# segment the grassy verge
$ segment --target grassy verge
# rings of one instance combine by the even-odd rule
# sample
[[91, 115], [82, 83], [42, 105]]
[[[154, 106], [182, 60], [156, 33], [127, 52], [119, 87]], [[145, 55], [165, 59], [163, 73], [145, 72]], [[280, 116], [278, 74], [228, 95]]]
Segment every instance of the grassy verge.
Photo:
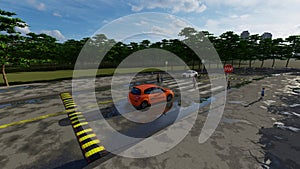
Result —
[[[9, 81], [10, 85], [13, 85], [29, 83], [46, 82], [71, 79], [74, 77], [76, 78], [85, 77], [95, 77], [95, 73], [97, 77], [110, 76], [112, 76], [115, 72], [115, 68], [107, 68], [105, 69], [101, 69], [97, 70], [93, 69], [79, 70], [74, 71], [72, 70], [65, 70], [49, 71], [27, 72], [7, 73], [7, 77]], [[151, 68], [147, 69], [139, 68], [130, 68], [118, 69], [117, 73], [128, 73], [147, 72], [151, 72], [164, 70], [167, 68], [163, 67], [158, 67], [160, 68]], [[180, 66], [175, 66], [171, 69], [174, 70], [184, 70], [184, 67]], [[1, 76], [0, 81], [0, 86], [4, 86], [4, 82]]]

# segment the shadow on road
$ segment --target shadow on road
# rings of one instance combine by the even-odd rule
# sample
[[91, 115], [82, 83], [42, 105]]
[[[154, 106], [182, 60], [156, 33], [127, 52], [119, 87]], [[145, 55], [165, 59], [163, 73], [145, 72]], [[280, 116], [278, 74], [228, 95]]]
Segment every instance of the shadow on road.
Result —
[[246, 105], [244, 105], [244, 107], [248, 107], [262, 100], [262, 97], [258, 98], [257, 100], [255, 100], [252, 102]]
[[55, 169], [81, 169], [87, 166], [88, 164], [86, 160], [85, 159], [81, 159], [81, 160], [72, 161], [61, 166], [54, 168]]

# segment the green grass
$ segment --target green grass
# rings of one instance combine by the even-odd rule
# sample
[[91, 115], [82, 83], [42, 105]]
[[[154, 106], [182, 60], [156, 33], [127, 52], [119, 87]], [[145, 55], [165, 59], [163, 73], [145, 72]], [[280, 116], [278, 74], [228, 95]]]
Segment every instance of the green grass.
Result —
[[[51, 81], [56, 80], [71, 79], [73, 76], [73, 70], [60, 70], [56, 71], [50, 71], [30, 72], [23, 72], [11, 73], [7, 73], [7, 77], [10, 84], [20, 84], [25, 83], [36, 82]], [[75, 77], [80, 77], [91, 76], [92, 74], [95, 70], [81, 70], [77, 72]], [[97, 76], [103, 76], [112, 75], [114, 71], [114, 69], [102, 69], [97, 72]], [[2, 78], [0, 78], [0, 85], [4, 83]]]
[[[9, 82], [11, 85], [28, 83], [41, 82], [53, 81], [60, 80], [71, 79], [73, 78], [73, 74], [74, 72], [74, 77], [94, 77], [96, 73], [96, 76], [110, 76], [114, 74], [115, 70], [114, 68], [106, 68], [104, 69], [98, 69], [97, 74], [95, 69], [77, 70], [76, 71], [70, 70], [45, 71], [31, 72], [23, 72], [11, 73], [7, 73], [7, 77]], [[147, 72], [158, 71], [165, 70], [165, 67], [160, 67], [156, 68], [150, 68], [146, 69], [140, 68], [124, 68], [118, 69], [117, 73], [128, 73]], [[175, 67], [174, 65], [173, 70], [182, 70], [185, 68], [181, 66], [179, 66]], [[1, 76], [0, 81], [0, 85], [2, 86], [5, 84]]]
[[[29, 72], [23, 72], [11, 73], [7, 73], [7, 77], [11, 85], [38, 82], [52, 81], [59, 80], [68, 79], [72, 79], [73, 75], [73, 70], [58, 70], [56, 71], [51, 71]], [[135, 73], [140, 71], [145, 72], [157, 71], [166, 69], [166, 67], [160, 67], [156, 68], [145, 69], [139, 68], [127, 68], [119, 69], [118, 73]], [[73, 77], [94, 77], [96, 69], [88, 69], [86, 70], [80, 70], [76, 71], [76, 75]], [[113, 75], [115, 68], [106, 68], [104, 69], [99, 69], [96, 74], [98, 76], [108, 76]], [[275, 64], [275, 68], [285, 67], [286, 60], [276, 60]], [[291, 60], [289, 67], [300, 68], [300, 60]], [[167, 69], [170, 71], [173, 70], [184, 70], [189, 68], [182, 66], [173, 66], [173, 67], [169, 65]], [[206, 67], [215, 68], [222, 68], [222, 65], [218, 65], [214, 64], [208, 65], [207, 63]], [[252, 64], [253, 67], [260, 67], [261, 62], [256, 60]], [[265, 67], [271, 67], [272, 60], [266, 60], [264, 66]], [[248, 67], [248, 62], [242, 62], [241, 67]], [[2, 77], [0, 79], [0, 86], [3, 86], [4, 83]], [[235, 62], [234, 67], [238, 67], [237, 61]], [[194, 69], [198, 69], [199, 65], [195, 65]]]

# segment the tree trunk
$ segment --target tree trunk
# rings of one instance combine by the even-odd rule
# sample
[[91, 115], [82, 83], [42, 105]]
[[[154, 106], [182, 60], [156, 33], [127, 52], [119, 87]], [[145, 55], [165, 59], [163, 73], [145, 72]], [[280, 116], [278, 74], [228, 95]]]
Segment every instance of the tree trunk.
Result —
[[5, 83], [8, 88], [9, 86], [9, 84], [6, 76], [5, 69], [5, 64], [2, 64], [2, 74], [4, 82]]
[[274, 68], [275, 62], [275, 58], [273, 58], [272, 68]]
[[251, 68], [251, 58], [249, 61], [249, 68]]
[[286, 64], [286, 67], [287, 69], [290, 59], [289, 57]]
[[264, 64], [264, 60], [262, 60], [261, 67], [262, 68]]
[[239, 60], [239, 64], [238, 68], [240, 68], [241, 63], [241, 59]]
[[194, 71], [195, 62], [193, 58], [192, 63], [192, 68]]
[[234, 60], [232, 59], [231, 64], [233, 67], [234, 61]]

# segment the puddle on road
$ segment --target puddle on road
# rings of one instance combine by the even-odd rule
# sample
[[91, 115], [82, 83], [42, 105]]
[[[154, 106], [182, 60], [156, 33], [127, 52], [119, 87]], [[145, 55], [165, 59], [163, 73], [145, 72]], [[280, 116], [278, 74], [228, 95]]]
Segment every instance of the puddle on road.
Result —
[[299, 107], [300, 105], [300, 104], [293, 104], [288, 106], [294, 108], [295, 107]]
[[31, 87], [27, 85], [28, 86], [20, 86], [12, 87], [1, 89], [0, 88], [0, 93], [2, 93], [16, 90], [20, 90], [32, 88], [33, 87]]
[[233, 104], [242, 104], [242, 101], [228, 101], [228, 103]]
[[300, 88], [294, 88], [291, 90], [295, 93], [296, 93], [300, 94]]
[[1, 104], [0, 107], [0, 109], [3, 108], [11, 106], [13, 104]]
[[268, 106], [269, 106], [277, 101], [271, 100], [267, 100], [262, 103], [264, 103]]
[[229, 124], [240, 123], [252, 124], [250, 122], [246, 120], [236, 119], [232, 119], [224, 117], [221, 119], [221, 122]]
[[0, 105], [0, 110], [1, 108], [10, 107], [15, 107], [26, 104], [35, 104], [43, 102], [40, 100], [42, 99], [27, 99], [29, 100], [17, 101], [19, 102], [14, 102], [3, 104]]

